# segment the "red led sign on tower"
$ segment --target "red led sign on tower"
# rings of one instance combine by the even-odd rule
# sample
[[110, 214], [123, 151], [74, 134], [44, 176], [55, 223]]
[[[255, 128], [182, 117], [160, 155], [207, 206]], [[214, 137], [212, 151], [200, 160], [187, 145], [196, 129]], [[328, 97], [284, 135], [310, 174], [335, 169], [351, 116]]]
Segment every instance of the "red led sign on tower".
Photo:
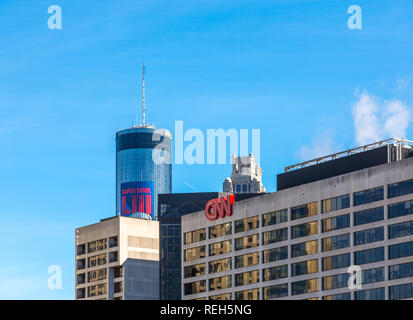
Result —
[[217, 199], [213, 199], [208, 201], [205, 207], [205, 214], [207, 219], [211, 221], [215, 220], [219, 217], [223, 218], [226, 216], [231, 216], [232, 214], [232, 205], [235, 201], [235, 197], [234, 195], [230, 195], [228, 196], [222, 197]]

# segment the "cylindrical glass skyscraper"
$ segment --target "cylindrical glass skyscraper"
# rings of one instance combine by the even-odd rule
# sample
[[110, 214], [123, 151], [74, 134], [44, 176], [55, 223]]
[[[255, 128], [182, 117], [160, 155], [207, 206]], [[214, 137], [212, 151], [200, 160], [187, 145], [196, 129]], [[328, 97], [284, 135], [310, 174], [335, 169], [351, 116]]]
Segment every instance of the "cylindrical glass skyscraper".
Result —
[[152, 126], [140, 126], [116, 132], [116, 215], [130, 216], [147, 219], [158, 220], [158, 201], [157, 196], [161, 193], [172, 193], [172, 136], [171, 132], [165, 129], [157, 129]]

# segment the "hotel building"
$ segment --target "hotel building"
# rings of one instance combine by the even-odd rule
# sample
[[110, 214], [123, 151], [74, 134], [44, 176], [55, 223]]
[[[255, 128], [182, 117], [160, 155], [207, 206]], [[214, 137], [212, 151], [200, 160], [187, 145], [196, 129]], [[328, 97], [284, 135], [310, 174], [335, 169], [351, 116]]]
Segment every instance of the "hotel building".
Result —
[[[413, 298], [413, 171], [412, 142], [399, 139], [391, 139], [317, 159], [286, 168], [285, 172], [277, 176], [277, 192], [234, 202], [230, 213], [223, 217], [219, 215], [215, 220], [207, 219], [204, 209], [181, 217], [182, 237], [182, 282], [181, 291], [183, 299], [284, 299], [337, 300], [406, 299]], [[358, 266], [361, 271], [361, 288], [353, 289], [349, 287], [349, 266]]]

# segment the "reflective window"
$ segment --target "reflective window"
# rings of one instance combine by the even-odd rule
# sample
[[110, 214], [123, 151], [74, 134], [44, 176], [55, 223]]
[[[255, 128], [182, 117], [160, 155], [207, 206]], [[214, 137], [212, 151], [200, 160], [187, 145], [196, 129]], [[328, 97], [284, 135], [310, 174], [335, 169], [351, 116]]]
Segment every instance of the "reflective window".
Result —
[[374, 188], [354, 193], [354, 206], [356, 206], [376, 201], [383, 200], [384, 198], [384, 187], [382, 186], [380, 187]]
[[413, 283], [409, 283], [405, 284], [399, 285], [389, 287], [389, 299], [391, 300], [412, 298], [413, 296]]
[[235, 275], [235, 286], [238, 286], [251, 284], [256, 283], [260, 281], [260, 275], [259, 270], [253, 270], [255, 271], [251, 271], [240, 273]]
[[105, 282], [104, 284], [100, 284], [88, 287], [88, 297], [91, 297], [106, 294], [107, 292], [107, 285]]
[[413, 180], [409, 180], [401, 182], [388, 185], [388, 198], [391, 198], [404, 195], [413, 193]]
[[280, 210], [273, 212], [267, 213], [262, 215], [262, 223], [263, 227], [271, 225], [283, 223], [288, 221], [288, 210], [286, 209], [282, 209], [284, 210]]
[[199, 280], [201, 281], [197, 281], [189, 283], [185, 283], [184, 286], [184, 294], [187, 295], [205, 292], [206, 290], [206, 280]]
[[349, 194], [341, 196], [324, 200], [322, 200], [322, 213], [327, 213], [333, 211], [339, 210], [350, 207], [350, 198]]
[[402, 202], [394, 204], [388, 206], [388, 218], [393, 218], [408, 215], [413, 214], [413, 200], [409, 200], [409, 201]]
[[255, 247], [259, 245], [259, 236], [258, 234], [254, 234], [254, 235], [247, 236], [235, 239], [235, 250], [241, 250], [243, 249]]
[[318, 272], [318, 259], [312, 259], [314, 260], [302, 261], [304, 262], [293, 263], [291, 266], [292, 272], [292, 276], [296, 276], [314, 273]]
[[76, 277], [76, 284], [84, 284], [86, 282], [86, 278], [85, 273], [81, 274], [77, 274]]
[[288, 284], [284, 283], [286, 284], [275, 285], [266, 287], [265, 286], [263, 290], [264, 300], [277, 298], [281, 297], [288, 296]]
[[288, 230], [287, 228], [283, 228], [281, 229], [273, 230], [266, 232], [264, 232], [262, 233], [263, 237], [263, 245], [279, 242], [283, 241], [288, 240]]
[[266, 263], [280, 260], [287, 259], [288, 257], [288, 247], [286, 246], [282, 247], [280, 247], [267, 250], [264, 250], [263, 253], [263, 263]]
[[370, 229], [359, 231], [354, 233], [354, 245], [358, 245], [380, 241], [384, 240], [384, 227], [379, 227], [377, 228]]
[[184, 278], [194, 277], [198, 276], [205, 275], [206, 271], [206, 267], [205, 263], [200, 263], [202, 264], [198, 264], [184, 267]]
[[86, 264], [85, 259], [78, 259], [76, 262], [76, 269], [79, 270], [84, 269]]
[[344, 274], [340, 274], [324, 277], [323, 278], [323, 290], [329, 290], [346, 287], [348, 286], [348, 282], [350, 275], [349, 273], [342, 273]]
[[318, 233], [318, 221], [313, 221], [315, 222], [311, 222], [299, 225], [293, 226], [291, 228], [292, 237], [293, 239], [301, 237], [313, 235]]
[[385, 288], [378, 288], [376, 289], [364, 290], [355, 292], [355, 300], [384, 300], [385, 298]]
[[291, 220], [294, 220], [311, 216], [317, 215], [318, 213], [318, 202], [315, 202], [307, 204], [291, 208]]
[[245, 231], [257, 229], [259, 226], [259, 216], [253, 216], [255, 217], [251, 217], [235, 221], [235, 233], [243, 232]]
[[292, 284], [292, 295], [296, 295], [308, 293], [316, 292], [319, 290], [318, 283], [318, 278], [314, 279], [307, 280], [294, 282]]
[[398, 300], [402, 299], [413, 298], [413, 283], [405, 283], [407, 284], [402, 284], [397, 286], [393, 286], [389, 287], [389, 296], [390, 300]]
[[292, 257], [297, 257], [305, 255], [309, 255], [314, 254], [318, 252], [318, 240], [313, 240], [315, 241], [311, 241], [295, 244], [291, 246]]
[[345, 253], [347, 254], [344, 254], [333, 256], [322, 258], [323, 267], [323, 271], [325, 271], [342, 268], [347, 267], [350, 265], [350, 253]]
[[186, 244], [190, 244], [206, 240], [206, 232], [205, 228], [197, 230], [184, 233], [184, 243]]
[[232, 269], [232, 258], [225, 258], [227, 259], [222, 259], [209, 262], [209, 273], [216, 273], [224, 271], [227, 271]]
[[210, 295], [209, 300], [232, 300], [232, 293], [225, 293], [227, 294], [223, 294], [211, 296]]
[[354, 224], [355, 226], [369, 223], [382, 220], [384, 219], [384, 207], [377, 207], [379, 208], [374, 208], [361, 211], [357, 212], [354, 213]]
[[97, 270], [88, 272], [88, 282], [92, 282], [101, 280], [107, 278], [107, 269], [105, 268]]
[[389, 246], [389, 259], [402, 258], [400, 257], [412, 256], [413, 254], [413, 242], [404, 242], [406, 243], [397, 244]]
[[197, 247], [189, 249], [184, 250], [184, 255], [185, 261], [190, 261], [198, 259], [203, 258], [206, 256], [206, 247], [204, 246], [199, 246], [201, 247]]
[[385, 279], [385, 271], [384, 267], [379, 267], [377, 268], [376, 268], [365, 270], [362, 271], [362, 284], [366, 284], [378, 282], [386, 280]]
[[258, 300], [260, 299], [259, 288], [255, 288], [257, 289], [253, 289], [242, 291], [236, 292], [235, 295], [235, 299], [238, 300]]
[[91, 257], [88, 258], [88, 267], [95, 267], [101, 265], [103, 265], [107, 263], [107, 254], [105, 253], [103, 254], [102, 254]]
[[350, 225], [350, 215], [348, 214], [344, 214], [346, 215], [343, 215], [331, 218], [325, 219], [322, 220], [322, 232], [328, 232], [334, 230], [336, 230], [349, 227]]
[[277, 266], [269, 268], [264, 269], [262, 270], [263, 276], [263, 281], [277, 280], [279, 279], [288, 277], [288, 265], [283, 265], [281, 266]]
[[77, 299], [82, 299], [86, 297], [85, 294], [85, 288], [78, 288], [76, 291], [76, 295]]
[[80, 244], [82, 245], [77, 245], [77, 255], [82, 255], [86, 253], [86, 244]]
[[350, 246], [350, 234], [343, 234], [345, 235], [340, 235], [332, 237], [322, 239], [322, 248], [323, 252], [328, 251], [335, 250], [343, 248], [346, 248]]
[[384, 260], [384, 250], [383, 246], [378, 248], [368, 249], [366, 250], [358, 251], [354, 253], [355, 257], [355, 264], [358, 265], [364, 264], [371, 263]]
[[413, 277], [413, 262], [412, 262], [401, 264], [389, 266], [389, 278], [390, 280], [404, 278], [409, 277]]
[[228, 288], [232, 287], [232, 276], [230, 275], [228, 276], [226, 276], [209, 279], [209, 291], [212, 291], [221, 289]]
[[351, 294], [348, 292], [346, 293], [338, 294], [325, 296], [321, 299], [326, 300], [351, 300]]
[[88, 243], [88, 252], [91, 253], [106, 249], [107, 247], [107, 239], [105, 238], [106, 239], [95, 240], [97, 241], [92, 241]]
[[215, 226], [209, 228], [209, 238], [212, 239], [214, 238], [226, 236], [232, 234], [232, 223], [230, 222], [228, 223], [226, 223]]
[[235, 266], [236, 268], [240, 268], [259, 264], [259, 252], [256, 252], [247, 254], [243, 255], [237, 256], [235, 258]]
[[406, 236], [413, 235], [413, 221], [409, 221], [407, 222], [395, 224], [389, 226], [389, 239], [397, 238]]
[[227, 240], [225, 241], [219, 242], [211, 244], [209, 244], [209, 256], [211, 256], [228, 253], [232, 251], [232, 240]]

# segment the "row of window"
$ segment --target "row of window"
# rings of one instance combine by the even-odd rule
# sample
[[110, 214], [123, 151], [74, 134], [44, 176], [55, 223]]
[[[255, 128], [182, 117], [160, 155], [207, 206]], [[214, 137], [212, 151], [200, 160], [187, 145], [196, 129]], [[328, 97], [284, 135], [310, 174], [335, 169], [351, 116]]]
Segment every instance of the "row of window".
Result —
[[[100, 269], [92, 271], [85, 273], [77, 274], [76, 277], [76, 284], [78, 285], [86, 283], [86, 274], [87, 276], [87, 281], [88, 283], [102, 280], [107, 279], [107, 268], [102, 268], [104, 269]], [[113, 273], [113, 278], [118, 278], [123, 276], [123, 270], [122, 266], [112, 267]]]
[[[389, 299], [392, 300], [408, 299], [413, 297], [413, 284], [411, 283], [406, 284], [391, 286], [388, 288], [389, 292]], [[383, 287], [381, 288], [371, 289], [367, 290], [355, 291], [355, 300], [385, 300], [385, 288]], [[350, 293], [345, 293], [341, 294], [333, 295], [323, 297], [323, 299], [330, 300], [350, 300], [351, 298]]]
[[[297, 295], [316, 292], [319, 291], [318, 279], [309, 279], [311, 280], [298, 281], [291, 284], [292, 295]], [[397, 285], [388, 287], [389, 293], [389, 300], [395, 300], [413, 298], [413, 283]], [[288, 283], [263, 287], [263, 300], [285, 297], [288, 296]], [[355, 300], [385, 300], [385, 287], [372, 289], [355, 291]], [[260, 288], [256, 288], [235, 292], [235, 300], [260, 300]], [[192, 294], [206, 292], [206, 281], [202, 280], [195, 283], [188, 284], [185, 288], [185, 294]], [[349, 292], [339, 294], [323, 296], [322, 300], [351, 300], [351, 292]], [[223, 277], [212, 284], [213, 288], [218, 283], [226, 288], [230, 287], [231, 281], [230, 277]], [[209, 296], [209, 300], [231, 300], [233, 294], [229, 293], [224, 294]], [[341, 282], [347, 283], [346, 276], [338, 277], [333, 281], [323, 278], [323, 286]], [[219, 285], [216, 289], [222, 289]]]
[[[384, 186], [374, 188], [361, 191], [354, 193], [354, 206], [370, 203], [384, 199]], [[321, 211], [323, 213], [349, 208], [350, 204], [349, 194], [341, 196], [327, 199], [321, 201], [322, 206]], [[358, 212], [355, 215], [355, 225], [372, 222], [383, 219], [384, 212], [383, 207]], [[318, 202], [313, 202], [291, 208], [291, 220], [313, 216], [318, 214]], [[406, 181], [388, 185], [388, 198], [390, 198], [413, 193], [413, 179]], [[284, 209], [262, 215], [262, 225], [263, 227], [288, 221], [288, 209]], [[252, 217], [235, 221], [235, 233], [256, 229], [259, 227], [259, 215]], [[412, 201], [409, 201], [389, 206], [389, 218], [412, 213], [413, 211]], [[226, 223], [209, 228], [209, 238], [214, 238], [232, 234], [232, 223]], [[194, 231], [185, 233], [185, 244], [206, 240], [206, 228]], [[106, 248], [106, 238], [88, 243], [89, 252], [94, 252]]]
[[[107, 294], [107, 283], [103, 283], [103, 284], [94, 285], [87, 287], [87, 296], [89, 297], [93, 297]], [[115, 282], [113, 287], [113, 291], [116, 295], [116, 293], [121, 293], [123, 290], [123, 283], [121, 282]], [[76, 290], [76, 295], [77, 299], [81, 299], [86, 297], [86, 288], [80, 288]]]
[[86, 261], [87, 261], [87, 267], [90, 268], [98, 266], [105, 265], [107, 262], [112, 263], [118, 261], [118, 252], [116, 251], [112, 251], [114, 252], [109, 252], [109, 257], [107, 253], [105, 253], [101, 254], [90, 257], [87, 258], [87, 260], [85, 258], [81, 259], [78, 259], [76, 263], [76, 269], [79, 270], [86, 268]]
[[[107, 238], [101, 239], [93, 241], [87, 243], [87, 251], [88, 253], [92, 253], [100, 251], [108, 248], [116, 247], [118, 244], [118, 236], [114, 236], [109, 238], [109, 242]], [[86, 244], [81, 244], [77, 245], [77, 255], [82, 255], [86, 253]]]
[[[358, 245], [380, 241], [384, 240], [384, 227], [379, 227], [355, 232], [354, 233], [354, 245]], [[350, 233], [322, 239], [322, 250], [323, 252], [345, 248], [350, 246]], [[413, 220], [407, 222], [399, 223], [388, 226], [388, 235], [389, 239], [413, 235]], [[291, 246], [292, 257], [297, 257], [305, 255], [310, 255], [319, 252], [318, 247], [318, 240], [315, 240], [296, 244]], [[283, 228], [262, 233], [262, 245], [266, 245], [272, 243], [284, 241], [288, 239], [288, 232], [287, 228]], [[291, 227], [292, 238], [302, 237], [302, 234], [309, 235], [316, 234], [317, 225], [316, 221]], [[247, 248], [255, 247], [259, 245], [258, 234], [248, 236], [235, 239], [235, 250], [241, 250]], [[232, 240], [209, 244], [209, 256], [211, 256], [228, 253], [232, 251]], [[206, 245], [185, 250], [185, 261], [189, 261], [206, 257]], [[331, 218], [334, 219], [340, 218], [338, 221], [347, 221], [341, 218], [347, 215]], [[96, 259], [97, 256], [91, 258]]]
[[[384, 247], [378, 247], [354, 252], [354, 259], [355, 265], [361, 265], [385, 260], [384, 259]], [[326, 271], [349, 267], [351, 263], [351, 253], [342, 254], [321, 258], [322, 267], [321, 270]], [[316, 273], [320, 271], [318, 258], [304, 261], [291, 264], [291, 276], [298, 276], [308, 274]], [[389, 259], [393, 259], [410, 256], [413, 256], [413, 241], [389, 246]], [[288, 276], [288, 264], [285, 265], [263, 269], [263, 281], [279, 279]], [[287, 259], [288, 255], [288, 249], [287, 246], [268, 250], [262, 252], [263, 256], [263, 262], [265, 263], [278, 260]], [[235, 268], [240, 268], [259, 264], [259, 252], [255, 252], [235, 257]], [[232, 270], [232, 257], [208, 262], [209, 274]], [[206, 262], [198, 264], [184, 267], [184, 278], [206, 275]], [[413, 272], [413, 263], [411, 264], [399, 265], [390, 270], [390, 279], [396, 279], [404, 276], [406, 273]], [[331, 282], [339, 279], [331, 278]], [[344, 276], [346, 275], [335, 275], [334, 277]]]
[[[375, 208], [354, 212], [354, 225], [356, 226], [384, 220], [384, 207]], [[322, 220], [322, 233], [350, 227], [350, 213]], [[291, 238], [293, 239], [318, 234], [318, 221], [315, 221], [297, 225], [291, 227]], [[406, 215], [413, 214], [413, 199], [405, 202], [389, 205], [388, 210], [388, 217], [392, 218]], [[288, 240], [288, 227], [269, 231], [263, 233], [262, 245]], [[355, 245], [363, 243], [374, 242], [369, 240], [371, 236], [378, 241], [383, 240], [384, 234], [381, 234], [382, 230], [371, 230], [372, 234], [359, 233], [355, 241]], [[206, 240], [205, 228], [185, 233], [185, 244]], [[399, 224], [399, 229], [389, 228], [389, 238], [399, 237], [404, 232], [406, 236], [412, 234], [412, 223], [408, 224]], [[258, 228], [258, 216], [235, 221], [236, 226], [242, 226], [242, 230], [250, 230]], [[257, 239], [252, 238], [256, 235], [236, 239], [236, 250], [244, 249], [250, 246], [249, 242], [256, 243]], [[226, 235], [231, 234], [231, 222], [226, 224], [215, 226], [210, 228], [210, 239], [211, 237], [211, 229], [214, 229], [213, 235], [222, 235], [222, 230]], [[217, 248], [217, 253], [222, 249]]]

